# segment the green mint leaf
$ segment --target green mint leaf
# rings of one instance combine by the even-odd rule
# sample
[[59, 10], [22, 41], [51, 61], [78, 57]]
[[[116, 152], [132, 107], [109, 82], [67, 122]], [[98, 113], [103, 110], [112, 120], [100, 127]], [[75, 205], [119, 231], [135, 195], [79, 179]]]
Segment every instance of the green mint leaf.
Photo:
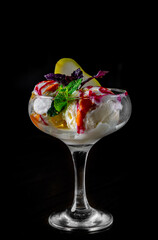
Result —
[[60, 113], [55, 109], [54, 105], [54, 101], [52, 101], [51, 107], [48, 109], [47, 114], [51, 117], [58, 115]]
[[54, 100], [54, 106], [57, 111], [60, 112], [67, 104], [68, 93], [68, 89], [66, 88], [64, 88], [60, 90]]
[[68, 94], [70, 94], [70, 95], [79, 88], [80, 85], [82, 81], [82, 78], [76, 80], [74, 80], [69, 83], [66, 87], [68, 90]]
[[62, 84], [58, 87], [57, 91], [61, 91], [63, 89], [63, 85]]
[[[47, 114], [52, 117], [58, 114], [67, 106], [68, 102], [69, 99], [71, 94], [78, 89], [82, 81], [82, 78], [79, 79], [75, 80], [74, 80], [69, 83], [66, 87], [63, 87], [63, 85], [60, 85], [59, 89], [58, 87], [58, 93], [54, 99], [54, 100], [51, 105], [51, 106], [48, 111]], [[71, 99], [72, 101], [72, 98]]]

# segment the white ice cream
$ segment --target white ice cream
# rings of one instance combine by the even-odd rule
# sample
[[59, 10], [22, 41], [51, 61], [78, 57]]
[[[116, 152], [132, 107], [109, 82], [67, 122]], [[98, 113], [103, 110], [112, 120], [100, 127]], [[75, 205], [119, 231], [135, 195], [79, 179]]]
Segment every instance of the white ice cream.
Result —
[[33, 104], [33, 108], [36, 113], [41, 115], [42, 114], [46, 114], [48, 110], [51, 106], [52, 101], [51, 99], [46, 97], [46, 98], [41, 97], [41, 98], [39, 97], [35, 99]]
[[97, 108], [87, 113], [85, 119], [85, 129], [87, 130], [95, 128], [98, 124], [99, 123], [105, 124], [103, 123], [105, 123], [110, 125], [111, 127], [116, 125], [118, 123], [119, 119], [119, 113], [122, 108], [122, 106], [120, 102], [119, 101], [109, 100], [111, 99], [107, 100], [108, 96], [106, 97], [104, 97], [101, 102], [97, 107]]
[[77, 125], [76, 121], [77, 115], [77, 101], [73, 101], [75, 102], [70, 103], [67, 108], [64, 114], [63, 115], [64, 118], [67, 124], [68, 128], [72, 129], [73, 130], [77, 130]]
[[[84, 119], [85, 130], [90, 130], [95, 128], [100, 124], [107, 124], [111, 126], [109, 127], [113, 127], [116, 126], [119, 120], [120, 111], [122, 108], [122, 104], [117, 99], [112, 97], [114, 95], [107, 95], [102, 98], [100, 102], [96, 102], [96, 108], [88, 111]], [[70, 103], [65, 112], [64, 117], [68, 127], [69, 128], [75, 131], [77, 130], [77, 125], [76, 121], [77, 115], [77, 101]], [[94, 89], [90, 89], [98, 95], [101, 95], [101, 92], [98, 91], [98, 88], [94, 87], [92, 88]], [[85, 95], [88, 95], [88, 91], [86, 89], [85, 91]]]

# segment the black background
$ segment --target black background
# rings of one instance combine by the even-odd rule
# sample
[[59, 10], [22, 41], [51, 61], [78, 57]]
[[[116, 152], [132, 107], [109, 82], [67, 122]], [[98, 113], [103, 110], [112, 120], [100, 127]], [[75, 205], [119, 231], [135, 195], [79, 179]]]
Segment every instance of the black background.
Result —
[[86, 10], [77, 17], [79, 12], [60, 12], [60, 16], [52, 13], [52, 9], [34, 14], [34, 11], [19, 12], [10, 30], [12, 38], [8, 43], [11, 58], [6, 60], [8, 69], [12, 76], [9, 83], [13, 85], [13, 96], [9, 101], [10, 111], [9, 126], [10, 138], [6, 141], [10, 147], [8, 151], [7, 168], [9, 172], [9, 184], [6, 188], [9, 201], [7, 205], [9, 222], [5, 221], [7, 226], [9, 223], [8, 231], [19, 240], [25, 237], [59, 238], [64, 239], [83, 237], [79, 234], [75, 235], [61, 232], [50, 227], [47, 220], [49, 215], [52, 211], [64, 209], [72, 204], [74, 183], [73, 167], [70, 153], [66, 145], [59, 140], [39, 131], [31, 122], [28, 115], [28, 103], [31, 92], [36, 84], [44, 79], [43, 75], [54, 71], [55, 64], [60, 58], [67, 57], [75, 59], [87, 73], [92, 75], [101, 70], [110, 70], [109, 74], [100, 83], [106, 87], [113, 87], [126, 89], [131, 97], [132, 107], [132, 114], [128, 123], [120, 130], [98, 141], [91, 150], [88, 157], [86, 177], [87, 194], [89, 202], [93, 207], [110, 211], [114, 217], [114, 223], [111, 229], [105, 232], [92, 235], [83, 235], [87, 239], [127, 239], [131, 236], [135, 238], [143, 234], [142, 228], [144, 219], [143, 214], [144, 191], [146, 179], [144, 171], [146, 165], [143, 161], [142, 128], [140, 89], [142, 82], [140, 78], [142, 56], [143, 50], [141, 36], [143, 27], [140, 22], [135, 21], [128, 11], [122, 16], [122, 12], [114, 13], [110, 16], [105, 17], [108, 12], [100, 6], [86, 15]]

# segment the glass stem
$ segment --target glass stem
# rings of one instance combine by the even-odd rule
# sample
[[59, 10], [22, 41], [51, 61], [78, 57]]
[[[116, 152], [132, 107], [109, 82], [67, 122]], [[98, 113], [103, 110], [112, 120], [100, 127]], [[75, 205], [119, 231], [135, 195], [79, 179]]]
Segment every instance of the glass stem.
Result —
[[85, 175], [87, 159], [88, 154], [90, 149], [91, 149], [92, 145], [80, 146], [70, 146], [69, 144], [69, 148], [71, 152], [74, 166], [75, 181], [74, 192], [74, 198], [72, 206], [70, 212], [71, 217], [79, 219], [83, 219], [89, 216], [91, 211], [91, 207], [90, 207], [86, 197], [85, 180]]

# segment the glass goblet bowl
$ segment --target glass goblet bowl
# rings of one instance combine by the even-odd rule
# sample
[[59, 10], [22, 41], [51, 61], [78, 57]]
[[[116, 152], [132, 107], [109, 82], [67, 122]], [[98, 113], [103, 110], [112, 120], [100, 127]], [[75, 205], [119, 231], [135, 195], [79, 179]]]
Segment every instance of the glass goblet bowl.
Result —
[[[100, 139], [118, 130], [126, 124], [130, 117], [132, 108], [130, 98], [125, 90], [112, 88], [110, 89], [115, 95], [110, 94], [104, 97], [104, 102], [105, 106], [95, 115], [95, 122], [98, 122], [94, 127], [87, 130], [80, 134], [76, 130], [68, 129], [63, 121], [57, 116], [54, 118], [47, 115], [43, 110], [47, 105], [51, 105], [53, 98], [49, 96], [42, 96], [36, 95], [30, 98], [28, 109], [30, 117], [35, 126], [44, 132], [63, 141], [67, 145], [71, 152], [73, 161], [75, 178], [74, 191], [74, 199], [71, 207], [61, 212], [53, 212], [49, 217], [48, 221], [50, 225], [61, 230], [70, 231], [83, 230], [89, 232], [96, 232], [110, 227], [113, 222], [113, 216], [106, 211], [104, 212], [93, 208], [89, 205], [86, 194], [85, 181], [85, 173], [88, 153], [93, 145]], [[36, 113], [36, 107], [37, 103], [43, 105], [41, 112]], [[76, 102], [80, 100], [80, 98], [75, 98]], [[100, 111], [102, 116], [100, 119]]]

